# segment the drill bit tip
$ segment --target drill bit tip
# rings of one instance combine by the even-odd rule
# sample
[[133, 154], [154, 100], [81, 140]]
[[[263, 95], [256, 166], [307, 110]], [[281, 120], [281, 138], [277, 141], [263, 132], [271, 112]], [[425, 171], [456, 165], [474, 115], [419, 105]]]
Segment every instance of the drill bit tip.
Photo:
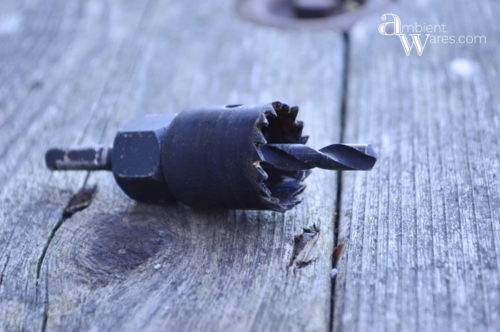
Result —
[[289, 171], [293, 171], [310, 169], [316, 167], [331, 170], [370, 170], [376, 162], [377, 156], [372, 147], [368, 144], [333, 144], [323, 148], [318, 151], [302, 144], [265, 144], [261, 150], [264, 158], [264, 162], [278, 169]]

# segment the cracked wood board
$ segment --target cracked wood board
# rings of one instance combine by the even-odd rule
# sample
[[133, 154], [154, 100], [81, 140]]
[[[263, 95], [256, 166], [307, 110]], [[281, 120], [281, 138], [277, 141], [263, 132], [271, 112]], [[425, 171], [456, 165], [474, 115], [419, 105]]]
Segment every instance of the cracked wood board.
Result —
[[[311, 134], [311, 146], [319, 147], [338, 140], [339, 135], [343, 41], [337, 34], [284, 31], [254, 25], [237, 19], [230, 4], [223, 1], [170, 3], [161, 1], [136, 4], [93, 1], [78, 6], [53, 1], [25, 5], [50, 8], [52, 27], [41, 33], [52, 36], [50, 46], [30, 49], [39, 62], [18, 62], [25, 72], [38, 72], [36, 90], [29, 75], [8, 89], [16, 92], [0, 99], [8, 105], [8, 113], [2, 113], [2, 139], [12, 143], [0, 164], [2, 186], [0, 205], [0, 323], [2, 329], [51, 330], [93, 329], [106, 330], [210, 329], [269, 330], [327, 330], [330, 322], [330, 276], [336, 187], [335, 174], [319, 171], [309, 177], [303, 204], [287, 214], [232, 211], [195, 212], [185, 207], [136, 204], [119, 191], [110, 173], [94, 173], [88, 179], [79, 172], [51, 173], [43, 167], [43, 153], [51, 145], [86, 145], [111, 142], [115, 131], [129, 119], [142, 113], [173, 112], [192, 106], [241, 102], [252, 103], [281, 99], [301, 106], [300, 118], [306, 122], [306, 132]], [[97, 184], [97, 191], [89, 207], [70, 216], [63, 216], [66, 205], [83, 184]], [[319, 232], [302, 246], [308, 251], [294, 253], [294, 238], [313, 226]], [[24, 52], [12, 35], [12, 57]], [[23, 8], [13, 8], [23, 17], [28, 18]]]
[[[77, 3], [68, 3], [60, 1], [38, 2], [3, 2], [1, 20], [17, 21], [18, 27], [2, 34], [3, 55], [0, 62], [1, 84], [0, 139], [2, 143], [0, 157], [0, 263], [1, 269], [0, 298], [0, 330], [43, 330], [47, 297], [45, 283], [37, 279], [37, 272], [42, 254], [54, 231], [62, 221], [63, 210], [68, 200], [84, 179], [83, 173], [53, 175], [45, 170], [43, 154], [49, 144], [79, 144], [83, 138], [100, 139], [85, 132], [95, 112], [91, 111], [102, 90], [110, 71], [102, 69], [109, 68], [123, 40], [136, 24], [144, 5], [116, 6], [100, 13], [94, 2], [83, 8]], [[113, 16], [113, 25], [108, 24]]]
[[350, 35], [346, 141], [372, 141], [380, 158], [374, 170], [368, 173], [345, 173], [343, 177], [339, 243], [345, 243], [345, 251], [339, 258], [334, 304], [334, 331], [500, 331], [500, 282], [499, 277], [500, 249], [499, 126], [500, 103], [498, 88], [500, 77], [499, 37], [500, 33], [496, 19], [500, 13], [498, 1], [406, 1], [383, 11], [398, 14], [405, 24], [421, 22], [447, 25], [449, 34], [487, 35], [487, 45], [427, 45], [423, 55], [406, 57], [398, 37], [384, 37], [377, 34], [380, 14], [358, 24]]

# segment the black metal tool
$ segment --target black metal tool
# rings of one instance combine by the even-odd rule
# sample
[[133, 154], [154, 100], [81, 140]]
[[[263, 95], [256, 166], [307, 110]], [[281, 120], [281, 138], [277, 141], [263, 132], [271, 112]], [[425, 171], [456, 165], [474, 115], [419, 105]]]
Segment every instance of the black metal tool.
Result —
[[370, 170], [376, 162], [376, 155], [370, 145], [356, 144], [332, 144], [317, 151], [305, 145], [308, 137], [302, 136], [303, 122], [295, 121], [299, 107], [291, 107], [279, 102], [263, 105], [230, 105], [189, 110], [178, 114], [148, 115], [130, 121], [117, 133], [112, 148], [105, 147], [68, 149], [52, 148], [46, 152], [46, 165], [52, 170], [111, 170], [118, 184], [127, 195], [136, 200], [154, 202], [170, 202], [179, 201], [196, 208], [217, 208], [286, 211], [301, 202], [297, 197], [305, 188], [303, 181], [314, 167], [332, 170]]

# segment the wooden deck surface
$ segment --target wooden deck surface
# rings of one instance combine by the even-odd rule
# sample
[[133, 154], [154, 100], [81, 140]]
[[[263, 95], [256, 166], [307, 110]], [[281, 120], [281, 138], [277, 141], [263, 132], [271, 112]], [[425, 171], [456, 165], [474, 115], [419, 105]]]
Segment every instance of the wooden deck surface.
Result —
[[[0, 4], [0, 331], [164, 331], [448, 331], [500, 331], [500, 94], [500, 51], [499, 2], [485, 0], [401, 1], [364, 19], [345, 35], [335, 32], [279, 30], [242, 21], [235, 13], [233, 1], [214, 0], [206, 1], [6, 1]], [[380, 158], [373, 172], [340, 174], [316, 170], [308, 180], [303, 204], [285, 214], [249, 211], [197, 212], [183, 206], [161, 206], [134, 203], [119, 190], [110, 173], [50, 172], [44, 167], [44, 152], [49, 146], [110, 144], [116, 131], [128, 119], [144, 113], [177, 112], [189, 107], [215, 104], [268, 102], [274, 100], [300, 105], [311, 147], [319, 147], [338, 141], [372, 143]], [[395, 12], [408, 23], [420, 22], [446, 24], [450, 35], [487, 35], [486, 45], [429, 45], [422, 56], [406, 56], [398, 39], [377, 34], [381, 13]], [[91, 193], [88, 207], [69, 216], [65, 213], [75, 193]], [[306, 232], [310, 239], [297, 256], [295, 238]], [[332, 279], [333, 267], [339, 273]]]

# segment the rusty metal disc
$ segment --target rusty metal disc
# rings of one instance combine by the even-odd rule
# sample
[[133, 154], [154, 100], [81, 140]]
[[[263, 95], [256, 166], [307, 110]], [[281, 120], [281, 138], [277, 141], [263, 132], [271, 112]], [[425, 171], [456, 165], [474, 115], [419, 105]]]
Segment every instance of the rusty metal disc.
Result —
[[347, 31], [357, 21], [369, 14], [389, 3], [389, 0], [358, 0], [340, 1], [338, 6], [332, 9], [327, 13], [320, 13], [315, 17], [301, 17], [297, 12], [296, 1], [292, 0], [240, 0], [237, 8], [239, 15], [246, 19], [259, 24], [283, 28], [321, 30], [328, 30]]

